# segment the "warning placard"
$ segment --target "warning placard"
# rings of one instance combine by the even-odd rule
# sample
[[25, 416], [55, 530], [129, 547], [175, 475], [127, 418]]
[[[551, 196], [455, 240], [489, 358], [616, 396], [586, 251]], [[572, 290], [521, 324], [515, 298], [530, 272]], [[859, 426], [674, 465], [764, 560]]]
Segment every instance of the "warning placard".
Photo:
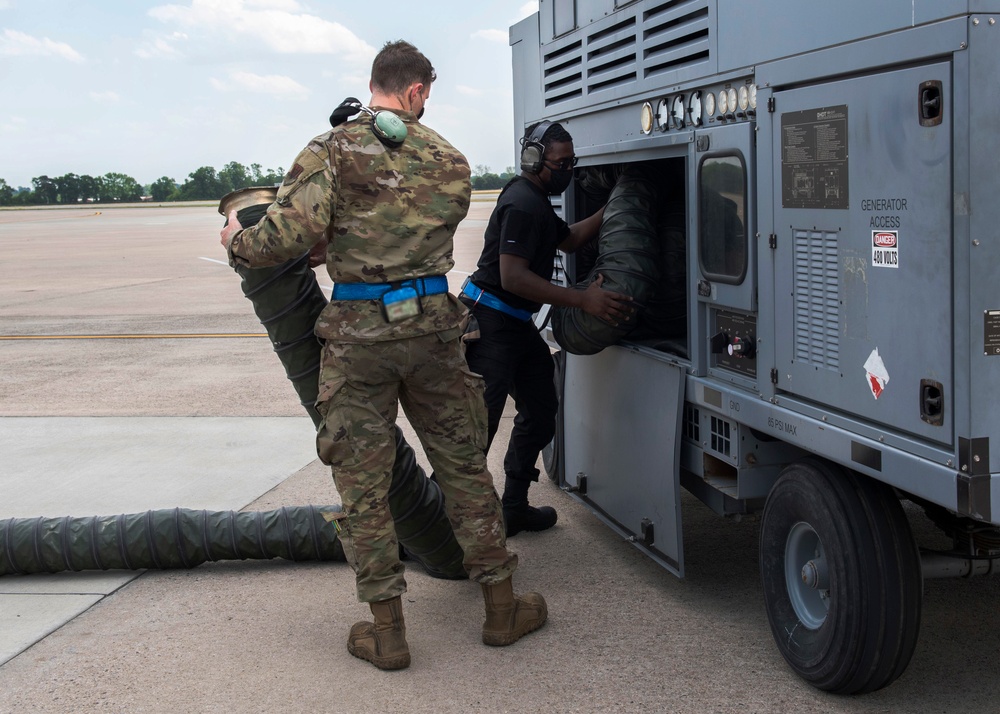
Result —
[[886, 268], [899, 268], [899, 245], [898, 247], [899, 238], [898, 231], [886, 231], [872, 231], [872, 266]]

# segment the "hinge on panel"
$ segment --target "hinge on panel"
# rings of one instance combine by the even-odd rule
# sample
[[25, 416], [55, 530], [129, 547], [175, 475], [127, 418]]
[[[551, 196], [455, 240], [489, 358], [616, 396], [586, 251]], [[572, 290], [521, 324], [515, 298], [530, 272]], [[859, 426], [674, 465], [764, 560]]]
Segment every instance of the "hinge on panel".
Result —
[[768, 236], [768, 242], [769, 248], [773, 249], [777, 249], [777, 235], [773, 233]]
[[772, 96], [768, 98], [767, 105], [768, 112], [771, 113], [775, 112], [776, 108], [776, 103], [775, 98], [776, 97]]
[[778, 383], [778, 371], [775, 367], [770, 370], [770, 377], [771, 383], [777, 385]]
[[960, 437], [958, 456], [960, 472], [968, 474], [977, 475], [990, 475], [990, 468], [989, 445], [990, 441], [988, 437], [972, 438]]

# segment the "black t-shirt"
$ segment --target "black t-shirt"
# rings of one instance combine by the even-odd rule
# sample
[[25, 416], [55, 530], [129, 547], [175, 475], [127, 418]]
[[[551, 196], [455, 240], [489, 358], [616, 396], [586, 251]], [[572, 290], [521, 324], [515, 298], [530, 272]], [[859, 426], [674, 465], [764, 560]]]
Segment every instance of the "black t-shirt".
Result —
[[557, 248], [568, 236], [570, 230], [568, 224], [557, 215], [544, 192], [527, 179], [517, 176], [510, 180], [500, 194], [485, 233], [485, 245], [476, 270], [471, 279], [479, 287], [494, 295], [510, 306], [535, 312], [542, 306], [506, 291], [501, 286], [500, 253], [511, 254], [528, 260], [530, 270], [546, 280], [551, 280]]

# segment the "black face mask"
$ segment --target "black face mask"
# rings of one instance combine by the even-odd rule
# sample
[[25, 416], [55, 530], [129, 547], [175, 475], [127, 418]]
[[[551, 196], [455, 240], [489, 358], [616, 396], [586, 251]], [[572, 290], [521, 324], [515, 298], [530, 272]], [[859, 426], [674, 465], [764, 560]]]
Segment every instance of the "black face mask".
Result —
[[546, 183], [546, 187], [549, 195], [560, 195], [567, 189], [573, 177], [574, 172], [573, 169], [560, 169], [554, 170], [549, 168], [550, 178]]
[[417, 121], [418, 120], [423, 116], [425, 107], [420, 108], [422, 109], [416, 114]]

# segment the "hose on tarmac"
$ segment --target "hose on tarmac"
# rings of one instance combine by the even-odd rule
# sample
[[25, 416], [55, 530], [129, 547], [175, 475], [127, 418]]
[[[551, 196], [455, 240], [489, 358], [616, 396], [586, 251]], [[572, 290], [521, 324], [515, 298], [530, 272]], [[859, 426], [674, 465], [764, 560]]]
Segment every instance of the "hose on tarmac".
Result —
[[[177, 508], [111, 516], [8, 519], [0, 522], [0, 575], [101, 569], [190, 568], [208, 561], [234, 559], [345, 560], [332, 515], [341, 511], [341, 507], [308, 505], [263, 512], [210, 512]], [[305, 255], [272, 268], [237, 268], [245, 296], [250, 300], [293, 386], [315, 425], [321, 422], [316, 406], [321, 345], [313, 334], [313, 325], [327, 303]], [[435, 578], [464, 579], [463, 554], [444, 509], [444, 499], [437, 483], [427, 478], [400, 429], [394, 425], [396, 454], [388, 500], [398, 540], [405, 554]], [[270, 203], [257, 203], [237, 211], [243, 226], [256, 224]], [[245, 189], [225, 197], [219, 207], [224, 216], [228, 197], [260, 189]]]
[[[0, 521], [0, 576], [87, 570], [192, 568], [207, 561], [281, 558], [292, 561], [346, 561], [332, 517], [342, 511], [339, 505], [317, 506], [288, 506], [268, 512], [218, 512], [177, 508], [110, 516], [13, 518]], [[412, 450], [397, 429], [397, 457], [389, 499], [399, 541], [407, 555], [433, 577], [447, 579], [466, 579], [462, 553], [444, 510], [444, 502], [436, 483], [424, 476]]]
[[177, 508], [111, 516], [8, 519], [0, 522], [0, 575], [87, 570], [192, 568], [208, 561], [282, 558], [292, 561], [345, 561], [343, 548], [329, 519], [341, 510], [339, 506], [282, 507], [268, 512], [215, 512]]

